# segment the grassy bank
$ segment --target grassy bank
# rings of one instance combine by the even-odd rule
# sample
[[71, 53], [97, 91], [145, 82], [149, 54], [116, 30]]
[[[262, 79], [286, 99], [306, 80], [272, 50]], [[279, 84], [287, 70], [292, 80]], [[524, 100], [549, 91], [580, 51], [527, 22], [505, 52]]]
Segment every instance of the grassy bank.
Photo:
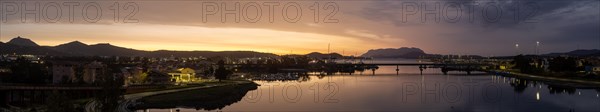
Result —
[[166, 90], [170, 90], [187, 88], [196, 87], [201, 87], [209, 85], [224, 85], [237, 83], [240, 81], [245, 81], [243, 80], [227, 80], [229, 81], [224, 81], [220, 82], [216, 81], [203, 82], [199, 83], [193, 83], [182, 85], [157, 85], [139, 86], [134, 86], [127, 88], [125, 95], [126, 94], [131, 94], [147, 92], [159, 91]]
[[226, 85], [207, 88], [191, 90], [179, 92], [163, 94], [146, 97], [139, 100], [142, 104], [135, 107], [137, 109], [141, 109], [158, 108], [162, 109], [167, 108], [173, 108], [182, 107], [200, 109], [210, 110], [221, 109], [226, 106], [242, 100], [242, 99], [246, 94], [249, 91], [257, 89], [258, 85], [252, 82], [248, 83], [229, 83]]

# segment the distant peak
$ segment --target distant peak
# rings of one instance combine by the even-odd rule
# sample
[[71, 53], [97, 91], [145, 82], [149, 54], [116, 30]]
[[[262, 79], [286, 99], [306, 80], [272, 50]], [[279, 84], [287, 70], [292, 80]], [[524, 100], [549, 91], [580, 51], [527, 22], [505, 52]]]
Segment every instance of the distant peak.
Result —
[[115, 46], [108, 43], [99, 43], [97, 44], [91, 45], [89, 46], [93, 46], [106, 47], [117, 47], [119, 46]]
[[17, 37], [12, 39], [8, 42], [7, 43], [16, 45], [25, 46], [40, 46], [31, 40], [26, 38], [23, 38], [19, 36]]
[[86, 44], [81, 42], [76, 40], [77, 41], [73, 41], [66, 44], [79, 44], [88, 45]]
[[421, 50], [419, 48], [413, 47], [401, 47], [399, 48], [387, 48], [373, 49], [370, 50], [410, 50], [412, 49], [413, 50]]
[[315, 52], [312, 52], [310, 53], [307, 54], [323, 54], [325, 53]]
[[86, 46], [88, 45], [79, 41], [71, 41], [73, 42], [69, 42], [64, 44], [58, 45], [61, 46], [66, 46], [77, 47]]

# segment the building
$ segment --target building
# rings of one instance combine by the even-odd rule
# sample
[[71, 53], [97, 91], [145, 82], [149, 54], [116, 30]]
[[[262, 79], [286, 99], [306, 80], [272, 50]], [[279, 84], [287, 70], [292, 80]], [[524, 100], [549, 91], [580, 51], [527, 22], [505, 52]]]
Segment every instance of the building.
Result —
[[171, 78], [169, 74], [163, 73], [156, 71], [152, 71], [150, 72], [149, 72], [147, 77], [147, 79], [148, 77], [147, 82], [151, 84], [172, 84], [171, 80], [170, 80]]
[[124, 81], [124, 83], [126, 86], [132, 84], [141, 84], [145, 83], [147, 78], [147, 74], [145, 73], [144, 72], [143, 68], [139, 67], [124, 67], [126, 68], [122, 68], [121, 71], [123, 75], [125, 83]]
[[86, 62], [61, 61], [51, 61], [53, 62], [49, 62], [53, 65], [51, 66], [52, 72], [51, 70], [52, 76], [52, 83], [56, 84], [63, 83], [78, 83], [82, 82], [87, 84], [91, 84], [95, 83], [99, 81], [98, 78], [101, 75], [106, 74], [107, 65], [104, 64], [96, 61], [88, 63]]
[[76, 79], [76, 75], [75, 77], [76, 72], [75, 67], [77, 64], [72, 62], [53, 62], [52, 65], [52, 83], [55, 84], [71, 82], [74, 82]]
[[586, 66], [585, 69], [586, 72], [590, 74], [593, 74], [600, 75], [600, 66]]
[[190, 68], [180, 68], [175, 71], [168, 73], [171, 77], [171, 81], [173, 82], [180, 83], [187, 83], [192, 82], [197, 80], [195, 74], [196, 76], [195, 70]]
[[95, 61], [85, 65], [83, 69], [83, 77], [82, 77], [84, 82], [88, 84], [92, 84], [96, 82], [97, 82], [97, 77], [100, 75], [105, 74], [104, 72], [107, 70], [106, 65]]

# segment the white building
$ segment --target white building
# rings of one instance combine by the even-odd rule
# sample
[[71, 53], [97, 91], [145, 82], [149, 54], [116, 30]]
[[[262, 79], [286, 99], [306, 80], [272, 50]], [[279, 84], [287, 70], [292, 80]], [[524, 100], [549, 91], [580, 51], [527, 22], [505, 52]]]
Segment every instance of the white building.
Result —
[[66, 63], [54, 63], [52, 67], [52, 76], [53, 74], [52, 82], [55, 84], [69, 82], [73, 82], [75, 78], [76, 80], [75, 73], [74, 64]]

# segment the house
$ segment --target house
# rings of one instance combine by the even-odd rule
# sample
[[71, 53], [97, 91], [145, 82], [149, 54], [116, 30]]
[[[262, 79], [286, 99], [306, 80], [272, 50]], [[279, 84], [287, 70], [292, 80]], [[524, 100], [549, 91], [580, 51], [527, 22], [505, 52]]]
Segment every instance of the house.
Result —
[[52, 66], [51, 70], [52, 76], [52, 81], [54, 84], [74, 82], [80, 82], [80, 81], [87, 84], [92, 84], [98, 82], [98, 76], [106, 74], [107, 65], [100, 62], [95, 61], [91, 62], [85, 62], [63, 61], [51, 61]]
[[171, 80], [171, 76], [165, 73], [160, 72], [156, 71], [152, 71], [148, 73], [147, 80], [148, 78], [147, 82], [153, 84], [172, 84]]
[[148, 75], [143, 72], [144, 71], [143, 68], [139, 67], [125, 67], [121, 69], [121, 71], [123, 75], [124, 79], [124, 83], [125, 85], [136, 84], [143, 84], [146, 80], [147, 76]]
[[171, 76], [171, 80], [172, 82], [181, 83], [187, 83], [192, 82], [197, 80], [195, 75], [196, 73], [197, 72], [193, 69], [189, 68], [181, 68], [174, 71], [167, 73]]

